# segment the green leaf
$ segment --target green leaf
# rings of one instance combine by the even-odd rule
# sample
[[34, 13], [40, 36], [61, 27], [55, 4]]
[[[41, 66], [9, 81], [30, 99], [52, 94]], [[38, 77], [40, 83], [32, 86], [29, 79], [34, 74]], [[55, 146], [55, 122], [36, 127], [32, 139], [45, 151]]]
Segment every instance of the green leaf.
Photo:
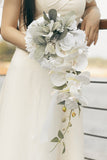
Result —
[[50, 22], [50, 20], [44, 11], [43, 12], [43, 16], [46, 21]]
[[44, 37], [40, 36], [36, 36], [36, 38], [34, 35], [33, 40], [37, 45], [46, 45], [46, 41]]
[[70, 73], [70, 71], [65, 71], [68, 73]]
[[64, 147], [62, 153], [62, 154], [65, 153], [65, 143], [63, 141], [63, 145]]
[[81, 74], [81, 71], [76, 71], [77, 75]]
[[57, 103], [60, 104], [65, 105], [65, 101], [63, 101], [61, 102]]
[[50, 9], [48, 13], [49, 15], [50, 20], [52, 20], [56, 21], [57, 15], [57, 11], [54, 9]]
[[54, 31], [52, 37], [50, 38], [51, 42], [53, 39], [59, 39], [60, 35], [60, 33], [58, 31]]
[[59, 37], [59, 40], [63, 39], [67, 34], [68, 32], [69, 31], [65, 28], [64, 32], [61, 33]]
[[64, 136], [62, 132], [61, 131], [60, 129], [58, 132], [58, 137], [62, 139], [64, 138]]
[[81, 104], [78, 100], [78, 105], [82, 105]]
[[39, 59], [43, 57], [45, 52], [45, 46], [41, 45], [37, 45], [36, 48], [36, 49], [33, 56], [35, 60], [36, 59]]
[[67, 84], [63, 84], [65, 85], [59, 87], [55, 86], [52, 88], [59, 90], [61, 90], [67, 86]]
[[51, 141], [52, 142], [59, 142], [59, 141], [58, 137], [54, 137]]
[[43, 26], [42, 28], [41, 26], [41, 30], [44, 34], [45, 33], [49, 34], [50, 30], [48, 26]]
[[52, 29], [54, 31], [61, 27], [61, 26], [60, 22], [55, 22]]

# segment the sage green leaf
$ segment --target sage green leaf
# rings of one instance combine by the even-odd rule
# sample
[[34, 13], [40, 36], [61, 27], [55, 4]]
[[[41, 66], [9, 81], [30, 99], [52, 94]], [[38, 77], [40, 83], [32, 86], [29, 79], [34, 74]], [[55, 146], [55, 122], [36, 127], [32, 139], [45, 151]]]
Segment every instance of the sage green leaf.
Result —
[[50, 20], [52, 20], [56, 21], [57, 15], [57, 11], [54, 9], [50, 9], [48, 13], [49, 15]]
[[54, 31], [55, 30], [59, 30], [57, 29], [61, 28], [61, 26], [60, 22], [55, 22], [52, 29]]
[[50, 20], [44, 11], [43, 12], [43, 16], [46, 21], [50, 22]]
[[61, 33], [59, 37], [59, 40], [63, 39], [67, 34], [68, 32], [69, 31], [65, 28], [64, 32]]
[[70, 71], [65, 71], [68, 73], [70, 73]]
[[63, 148], [64, 146], [62, 153], [63, 155], [65, 152], [65, 143], [63, 141]]
[[45, 46], [41, 45], [40, 46], [38, 45], [37, 44], [36, 49], [33, 55], [34, 59], [39, 59], [43, 57], [45, 52]]
[[45, 50], [47, 54], [48, 53], [55, 54], [55, 48], [53, 44], [52, 43], [48, 43]]
[[61, 101], [63, 102], [59, 102], [58, 104], [65, 105], [65, 101]]
[[46, 41], [44, 37], [40, 36], [36, 36], [38, 37], [34, 36], [33, 39], [34, 42], [38, 45], [46, 45]]
[[41, 32], [49, 34], [50, 30], [48, 26], [45, 26], [41, 27]]
[[54, 31], [52, 37], [49, 39], [52, 41], [54, 39], [58, 40], [60, 36], [60, 33], [56, 31]]
[[52, 88], [59, 90], [61, 90], [65, 88], [66, 86], [67, 88], [67, 84], [65, 82], [65, 84], [59, 87], [55, 86]]
[[81, 104], [78, 100], [78, 105], [82, 105]]
[[52, 142], [59, 142], [59, 141], [58, 137], [54, 137], [51, 141]]
[[64, 136], [62, 132], [61, 131], [60, 129], [58, 132], [58, 137], [62, 139], [64, 138]]

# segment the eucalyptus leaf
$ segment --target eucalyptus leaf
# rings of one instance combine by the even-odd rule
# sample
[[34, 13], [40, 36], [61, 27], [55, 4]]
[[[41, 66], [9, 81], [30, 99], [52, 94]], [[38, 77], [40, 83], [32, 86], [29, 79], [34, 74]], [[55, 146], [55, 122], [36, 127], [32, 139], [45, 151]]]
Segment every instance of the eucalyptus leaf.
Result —
[[61, 131], [60, 129], [58, 132], [58, 137], [62, 139], [64, 138], [64, 136], [62, 132]]
[[43, 26], [41, 27], [40, 28], [42, 33], [46, 33], [49, 34], [50, 30], [48, 26]]
[[50, 20], [44, 11], [43, 12], [43, 16], [46, 21], [50, 22]]
[[55, 22], [52, 29], [54, 31], [59, 29], [60, 27], [61, 29], [61, 25], [60, 22]]
[[44, 37], [40, 36], [36, 37], [34, 35], [33, 39], [34, 43], [36, 43], [38, 45], [46, 45], [46, 41]]
[[49, 15], [50, 20], [52, 20], [56, 21], [57, 15], [57, 11], [54, 9], [50, 9], [48, 13]]
[[35, 52], [33, 54], [34, 59], [39, 59], [43, 57], [45, 52], [45, 46], [41, 45], [37, 45], [36, 48]]
[[58, 137], [54, 137], [51, 141], [52, 142], [59, 142], [59, 141]]
[[59, 37], [59, 40], [63, 39], [67, 34], [68, 32], [69, 31], [65, 28], [64, 32], [61, 33]]
[[35, 32], [31, 35], [33, 35], [33, 34], [37, 36], [37, 35], [41, 36], [40, 35], [42, 36], [44, 34], [49, 34], [50, 30], [49, 27], [44, 25], [45, 26], [40, 26], [36, 27]]
[[53, 34], [50, 40], [52, 41], [54, 39], [58, 40], [60, 36], [60, 33], [56, 31], [54, 32], [53, 33]]

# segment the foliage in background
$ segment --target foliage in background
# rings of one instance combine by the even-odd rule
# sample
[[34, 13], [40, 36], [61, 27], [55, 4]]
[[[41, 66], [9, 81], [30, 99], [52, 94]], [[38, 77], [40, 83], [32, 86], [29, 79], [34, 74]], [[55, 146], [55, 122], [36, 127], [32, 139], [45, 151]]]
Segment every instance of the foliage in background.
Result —
[[107, 68], [107, 59], [100, 58], [94, 57], [96, 58], [89, 58], [88, 63], [89, 61], [89, 66], [98, 67]]
[[0, 43], [0, 61], [10, 62], [15, 50], [15, 46], [11, 45], [11, 44], [6, 42], [3, 40], [1, 40]]

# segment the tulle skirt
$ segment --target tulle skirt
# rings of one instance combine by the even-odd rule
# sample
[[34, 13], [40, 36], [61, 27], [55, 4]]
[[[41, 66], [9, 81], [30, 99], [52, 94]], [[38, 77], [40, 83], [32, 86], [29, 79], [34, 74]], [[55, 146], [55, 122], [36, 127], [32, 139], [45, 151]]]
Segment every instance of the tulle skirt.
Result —
[[56, 136], [57, 136], [58, 130], [62, 130], [65, 124], [62, 123], [62, 118], [68, 117], [68, 112], [63, 112], [60, 107], [56, 107], [56, 97], [52, 95], [53, 88], [49, 77], [49, 73], [48, 69], [42, 68], [38, 62], [34, 60], [29, 57], [27, 52], [23, 51], [22, 49], [16, 48], [16, 50], [11, 61], [8, 71], [3, 83], [2, 87], [0, 91], [0, 160], [83, 160], [83, 147], [84, 145], [82, 119], [83, 115], [82, 111], [79, 117], [72, 118], [72, 126], [67, 133], [65, 137], [66, 152], [63, 155], [62, 152], [63, 147], [60, 143], [51, 153], [50, 150], [57, 144], [49, 141]]

